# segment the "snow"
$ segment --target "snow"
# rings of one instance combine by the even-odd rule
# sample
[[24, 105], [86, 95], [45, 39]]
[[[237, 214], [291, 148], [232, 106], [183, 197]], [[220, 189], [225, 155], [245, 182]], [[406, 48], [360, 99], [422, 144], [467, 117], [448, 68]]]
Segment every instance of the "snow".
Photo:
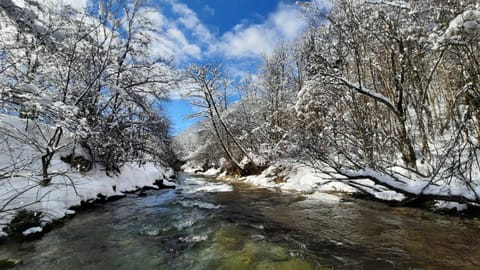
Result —
[[455, 202], [437, 201], [436, 200], [434, 207], [438, 209], [453, 210], [459, 211], [457, 212], [463, 211], [468, 209], [468, 205], [466, 204], [459, 203]]
[[[158, 180], [163, 180], [163, 184], [167, 186], [174, 186], [174, 183], [166, 180], [173, 174], [173, 170], [150, 162], [144, 164], [140, 166], [136, 163], [128, 163], [123, 166], [118, 175], [107, 176], [101, 166], [96, 165], [89, 172], [81, 173], [71, 169], [69, 164], [63, 162], [60, 158], [63, 153], [59, 152], [54, 155], [49, 170], [51, 181], [47, 186], [41, 185], [42, 177], [40, 173], [41, 164], [40, 160], [42, 148], [36, 145], [42, 146], [41, 133], [48, 134], [53, 128], [46, 126], [42, 126], [42, 133], [35, 129], [30, 129], [24, 132], [25, 126], [25, 121], [14, 116], [0, 115], [0, 125], [5, 133], [0, 133], [0, 163], [1, 173], [12, 174], [0, 181], [0, 231], [13, 219], [18, 208], [42, 213], [42, 226], [66, 216], [75, 214], [71, 207], [80, 205], [82, 201], [86, 202], [95, 200], [100, 196], [109, 197], [116, 196], [145, 187], [159, 188], [154, 184]], [[71, 138], [68, 133], [63, 136], [61, 145], [69, 145]], [[22, 131], [23, 136], [6, 136], [6, 131], [14, 133]], [[33, 140], [33, 144], [21, 143], [25, 139]]]
[[162, 182], [164, 186], [169, 187], [175, 187], [176, 184], [174, 182], [166, 180], [167, 179], [163, 179], [163, 182]]
[[432, 39], [434, 44], [434, 50], [441, 46], [440, 45], [444, 43], [463, 44], [465, 40], [477, 37], [477, 39], [480, 34], [480, 10], [467, 10], [460, 14], [452, 20], [450, 22], [448, 27], [444, 33], [438, 39], [433, 33], [429, 39]]
[[[39, 185], [34, 181], [24, 178], [13, 178], [0, 185], [0, 201], [5, 202], [9, 200], [20, 191], [25, 191], [19, 195], [8, 204], [4, 210], [7, 214], [2, 216], [0, 220], [1, 224], [8, 224], [15, 214], [7, 211], [20, 207], [23, 207], [28, 210], [41, 212], [46, 223], [50, 222], [55, 219], [59, 219], [76, 213], [68, 208], [79, 205], [83, 201], [89, 201], [97, 199], [99, 194], [108, 197], [122, 195], [126, 192], [133, 191], [143, 187], [159, 188], [154, 184], [157, 179], [162, 179], [165, 168], [156, 166], [150, 162], [141, 167], [133, 164], [128, 164], [121, 169], [121, 173], [117, 176], [108, 177], [105, 173], [97, 168], [90, 172], [84, 175], [79, 173], [69, 173], [63, 176], [57, 176], [53, 177], [51, 184], [45, 187]], [[164, 180], [164, 184], [170, 186], [175, 184]], [[1, 225], [1, 229], [6, 225]]]
[[43, 231], [42, 227], [33, 227], [28, 229], [21, 233], [25, 236], [31, 235], [32, 234], [39, 233]]
[[[333, 173], [327, 174], [319, 172], [310, 166], [283, 160], [285, 161], [275, 163], [270, 166], [259, 175], [252, 175], [244, 177], [240, 177], [239, 180], [254, 185], [267, 188], [274, 188], [286, 192], [295, 192], [303, 194], [310, 200], [317, 200], [330, 203], [338, 203], [341, 198], [334, 193], [354, 193], [360, 191], [367, 192], [374, 197], [380, 200], [401, 202], [407, 198], [403, 193], [397, 192], [391, 189], [401, 190], [414, 195], [453, 196], [459, 196], [471, 201], [475, 201], [475, 195], [473, 191], [464, 186], [458, 186], [454, 184], [446, 185], [428, 185], [428, 179], [417, 179], [406, 177], [406, 171], [401, 168], [392, 168], [391, 175], [383, 174], [370, 168], [354, 171], [346, 171], [342, 172], [344, 176]], [[442, 208], [455, 208], [461, 211], [466, 207], [466, 204], [448, 203], [444, 202]], [[480, 187], [474, 189], [478, 194], [480, 191]], [[371, 177], [376, 179], [377, 183], [369, 179]], [[348, 180], [345, 176], [356, 178]]]
[[[271, 165], [259, 175], [248, 176], [240, 179], [246, 182], [263, 187], [278, 188], [285, 191], [305, 192], [305, 193], [317, 191], [325, 192], [344, 192], [349, 193], [354, 192], [357, 190], [339, 181], [332, 181], [331, 177], [325, 174], [317, 172], [315, 169], [310, 166], [293, 162], [284, 161], [284, 162]], [[282, 178], [276, 183], [274, 179], [278, 177]]]
[[411, 6], [408, 2], [404, 1], [398, 1], [400, 0], [395, 1], [377, 0], [368, 0], [367, 3], [376, 4], [382, 4], [387, 5], [404, 9], [410, 9], [411, 7]]
[[[428, 179], [417, 179], [415, 180], [404, 176], [394, 171], [390, 172], [390, 174], [383, 174], [370, 168], [365, 168], [365, 169], [354, 171], [347, 171], [341, 172], [345, 175], [351, 177], [369, 178], [370, 177], [376, 179], [381, 184], [385, 185], [390, 188], [401, 190], [414, 195], [429, 195], [442, 197], [450, 197], [454, 196], [463, 198], [466, 201], [475, 202], [476, 200], [477, 194], [480, 194], [480, 187], [478, 186], [472, 189], [466, 186], [458, 185], [453, 181], [451, 183], [442, 185], [434, 185], [429, 183]], [[383, 194], [378, 196], [384, 196]]]
[[480, 33], [480, 10], [467, 10], [453, 19], [450, 23], [448, 28], [445, 33], [445, 36], [451, 38], [460, 33], [461, 32], [476, 34]]
[[396, 191], [386, 190], [388, 191], [373, 192], [374, 197], [381, 200], [388, 201], [402, 201], [406, 198], [403, 194], [395, 192]]
[[26, 7], [25, 2], [24, 0], [13, 0], [13, 3], [19, 7], [21, 8], [25, 8]]
[[228, 192], [233, 191], [233, 187], [230, 185], [225, 183], [209, 181], [205, 179], [201, 179], [194, 177], [188, 177], [180, 188], [183, 193], [190, 194], [201, 192], [209, 193], [214, 192]]
[[[304, 194], [308, 200], [320, 201], [331, 204], [340, 202], [341, 197], [332, 193], [344, 192], [345, 193], [352, 193], [358, 190], [346, 184], [339, 181], [332, 181], [330, 176], [318, 172], [313, 168], [304, 164], [300, 164], [293, 161], [285, 161], [272, 164], [259, 175], [252, 175], [238, 178], [238, 180], [257, 186], [267, 188], [273, 188], [278, 189], [284, 192], [292, 192]], [[188, 189], [187, 193], [203, 191], [208, 192], [231, 191], [232, 187], [228, 185], [215, 183], [209, 183], [199, 180], [188, 180], [191, 181], [196, 181], [197, 186], [193, 189]], [[215, 169], [211, 169], [206, 172], [198, 174], [212, 176], [214, 172], [218, 177], [221, 170]], [[373, 184], [369, 179], [362, 182], [367, 182]]]
[[206, 176], [214, 176], [219, 174], [221, 169], [222, 168], [211, 168], [206, 171], [200, 174], [202, 174]]
[[200, 171], [204, 171], [203, 170], [200, 166], [184, 166], [186, 165], [182, 166], [182, 170], [187, 173], [192, 173], [192, 174]]
[[389, 98], [366, 87], [357, 83], [353, 83], [351, 82], [347, 79], [342, 77], [337, 77], [338, 81], [339, 80], [347, 86], [352, 89], [362, 94], [366, 95], [375, 99], [381, 102], [394, 112], [396, 112], [395, 105], [391, 102]]

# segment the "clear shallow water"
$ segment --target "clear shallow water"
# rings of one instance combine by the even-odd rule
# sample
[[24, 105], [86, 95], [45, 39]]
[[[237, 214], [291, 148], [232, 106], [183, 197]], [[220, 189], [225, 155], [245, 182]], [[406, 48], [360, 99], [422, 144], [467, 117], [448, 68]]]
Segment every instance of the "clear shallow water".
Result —
[[0, 258], [15, 258], [24, 261], [18, 269], [286, 269], [480, 269], [480, 221], [439, 215], [418, 209], [389, 207], [379, 203], [352, 200], [335, 204], [306, 199], [305, 197], [250, 187], [240, 184], [229, 185], [194, 176], [180, 175], [177, 190], [149, 191], [147, 197], [132, 196], [97, 208], [81, 212], [63, 226], [55, 229], [38, 240], [22, 243], [8, 243], [0, 246]]

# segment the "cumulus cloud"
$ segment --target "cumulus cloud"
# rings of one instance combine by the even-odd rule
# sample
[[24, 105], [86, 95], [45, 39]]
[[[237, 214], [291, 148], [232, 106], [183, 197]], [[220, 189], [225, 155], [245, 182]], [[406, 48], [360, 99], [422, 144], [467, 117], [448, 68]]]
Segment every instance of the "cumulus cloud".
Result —
[[[182, 62], [189, 59], [202, 59], [204, 56], [218, 58], [226, 57], [241, 60], [256, 58], [263, 54], [270, 54], [280, 41], [289, 41], [294, 39], [307, 27], [307, 20], [303, 16], [302, 11], [297, 6], [280, 3], [274, 12], [268, 15], [263, 22], [255, 24], [244, 22], [238, 24], [229, 31], [220, 36], [213, 34], [201, 21], [195, 11], [179, 0], [161, 0], [164, 4], [161, 8], [168, 8], [171, 14], [160, 11], [150, 12], [149, 18], [155, 22], [159, 33], [154, 36], [154, 54], [161, 56], [170, 56]], [[48, 0], [52, 2], [61, 0]], [[168, 18], [164, 14], [169, 14]]]
[[307, 22], [298, 7], [281, 3], [278, 7], [275, 12], [271, 13], [263, 23], [247, 25], [248, 24], [238, 24], [233, 29], [222, 36], [219, 43], [211, 46], [210, 53], [221, 52], [227, 57], [238, 58], [258, 57], [262, 54], [270, 54], [278, 42], [283, 40], [288, 41], [292, 40], [298, 36], [307, 26]]
[[143, 11], [142, 15], [150, 20], [154, 25], [154, 27], [157, 31], [150, 33], [150, 37], [152, 40], [151, 51], [151, 55], [157, 57], [174, 58], [180, 61], [190, 58], [198, 59], [201, 58], [202, 52], [201, 48], [193, 41], [189, 40], [184, 32], [180, 28], [177, 21], [174, 19], [166, 17], [160, 10], [150, 8]]
[[203, 43], [209, 43], [214, 41], [214, 37], [212, 33], [208, 29], [199, 19], [196, 13], [192, 10], [186, 5], [182, 3], [180, 3], [176, 0], [168, 0], [171, 6], [173, 11], [180, 16], [177, 20], [180, 24], [184, 26], [187, 30], [191, 31], [193, 36]]

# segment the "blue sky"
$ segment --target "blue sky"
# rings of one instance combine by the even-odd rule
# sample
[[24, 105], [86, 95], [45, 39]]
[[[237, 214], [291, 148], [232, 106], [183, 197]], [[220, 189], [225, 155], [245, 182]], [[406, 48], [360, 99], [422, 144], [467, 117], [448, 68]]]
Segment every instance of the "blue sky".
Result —
[[[159, 38], [152, 49], [160, 54], [167, 52], [174, 56], [176, 64], [181, 67], [194, 63], [203, 63], [214, 60], [223, 62], [226, 71], [234, 78], [239, 79], [245, 72], [256, 73], [256, 68], [263, 54], [268, 55], [280, 41], [290, 41], [297, 37], [306, 28], [306, 23], [299, 9], [292, 0], [279, 1], [271, 0], [231, 0], [227, 1], [215, 0], [154, 0], [158, 12], [153, 15], [161, 31]], [[175, 94], [171, 100], [163, 104], [164, 108], [172, 122], [172, 133], [176, 134], [197, 121], [193, 119], [185, 120], [185, 116], [193, 112], [190, 104]]]
[[[150, 0], [152, 7], [145, 10], [145, 15], [154, 23], [158, 33], [152, 33], [153, 42], [150, 47], [152, 55], [173, 58], [175, 63], [179, 68], [186, 67], [193, 63], [204, 63], [215, 60], [224, 64], [225, 71], [233, 78], [239, 79], [247, 72], [255, 74], [260, 58], [264, 54], [268, 55], [280, 41], [289, 41], [295, 39], [305, 29], [307, 24], [299, 8], [294, 4], [296, 0]], [[195, 122], [193, 119], [187, 120], [183, 119], [187, 114], [192, 113], [192, 109], [186, 100], [180, 99], [181, 95], [174, 93], [170, 102], [162, 104], [172, 122], [173, 129], [171, 133], [176, 134]], [[43, 0], [55, 5], [64, 4], [80, 9], [86, 7], [91, 0]]]

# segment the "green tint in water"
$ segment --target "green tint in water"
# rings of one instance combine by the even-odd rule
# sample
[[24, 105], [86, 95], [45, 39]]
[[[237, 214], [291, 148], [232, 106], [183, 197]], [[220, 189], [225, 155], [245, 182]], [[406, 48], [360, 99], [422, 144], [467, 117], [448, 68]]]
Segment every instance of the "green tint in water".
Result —
[[312, 269], [480, 269], [480, 222], [475, 219], [465, 219], [438, 215], [417, 209], [389, 207], [383, 204], [355, 200], [336, 204], [324, 203], [293, 194], [282, 193], [235, 184], [234, 191], [230, 186], [200, 177], [180, 176], [177, 190], [149, 191], [147, 198], [130, 195], [126, 198], [95, 209], [84, 211], [38, 240], [21, 243], [5, 243], [0, 246], [0, 259], [19, 259], [21, 263], [18, 269], [223, 269], [293, 269], [297, 270]]
[[301, 254], [296, 250], [289, 250], [288, 248], [270, 243], [267, 240], [255, 235], [247, 229], [234, 225], [228, 224], [224, 224], [218, 228], [209, 241], [202, 242], [190, 252], [184, 255], [183, 260], [190, 262], [189, 268], [194, 269], [220, 269], [224, 270], [247, 269], [290, 269], [307, 270], [320, 268], [311, 265], [320, 265], [314, 261], [309, 261], [305, 258], [295, 257]]

